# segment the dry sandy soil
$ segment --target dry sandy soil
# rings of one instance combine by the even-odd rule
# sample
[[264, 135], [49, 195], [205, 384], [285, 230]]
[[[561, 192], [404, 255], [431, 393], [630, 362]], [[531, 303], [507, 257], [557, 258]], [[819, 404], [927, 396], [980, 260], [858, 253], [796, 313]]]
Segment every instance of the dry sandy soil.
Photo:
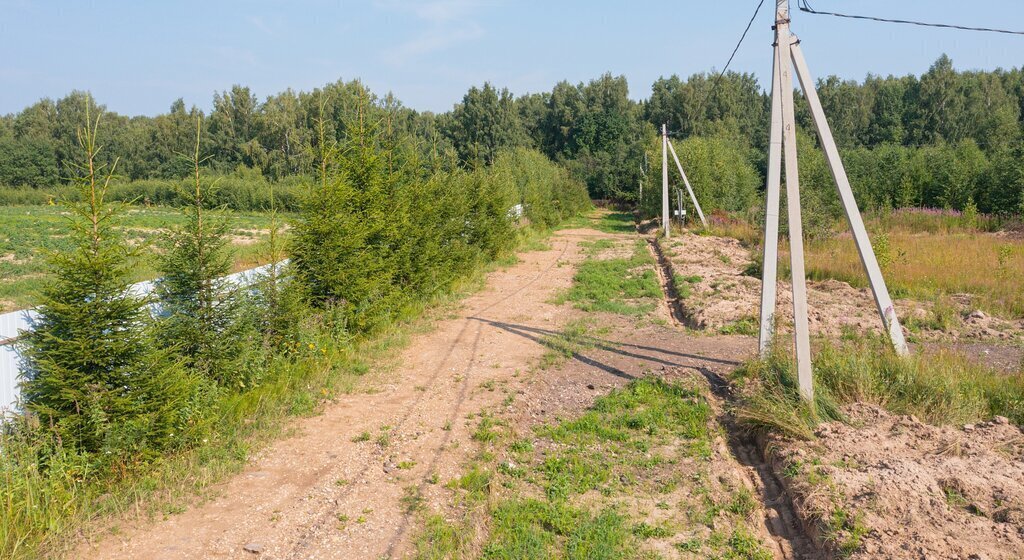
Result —
[[[606, 238], [629, 245], [638, 237], [579, 229], [559, 231], [550, 239], [550, 249], [521, 254], [519, 264], [491, 273], [483, 290], [471, 296], [429, 332], [415, 336], [393, 366], [373, 373], [363, 390], [330, 402], [319, 416], [295, 421], [291, 435], [265, 447], [242, 473], [221, 484], [213, 498], [159, 521], [130, 520], [116, 533], [79, 544], [71, 558], [161, 558], [402, 558], [410, 554], [421, 520], [402, 499], [416, 492], [432, 511], [451, 507], [451, 490], [430, 480], [450, 481], [460, 476], [478, 446], [471, 439], [480, 412], [498, 415], [525, 434], [536, 424], [581, 412], [599, 396], [642, 375], [652, 374], [704, 385], [721, 434], [714, 440], [712, 492], [726, 493], [743, 486], [760, 499], [749, 519], [751, 529], [776, 558], [826, 558], [828, 545], [816, 527], [814, 492], [798, 491], [799, 478], [783, 476], [793, 457], [816, 455], [835, 482], [837, 504], [863, 513], [868, 532], [857, 558], [1020, 558], [1024, 476], [1019, 429], [1000, 423], [963, 430], [933, 428], [868, 407], [850, 409], [855, 425], [823, 425], [816, 443], [778, 442], [773, 464], [764, 462], [759, 447], [732, 427], [727, 374], [755, 352], [756, 340], [749, 336], [696, 334], [673, 321], [670, 304], [663, 303], [647, 318], [590, 314], [602, 327], [601, 340], [558, 368], [535, 367], [546, 351], [544, 340], [584, 313], [554, 302], [554, 296], [571, 285], [575, 266], [587, 256], [583, 241]], [[688, 236], [674, 250], [679, 274], [703, 276], [693, 298], [706, 304], [690, 312], [709, 326], [743, 316], [747, 304], [719, 296], [725, 283], [743, 283], [741, 249], [725, 240]], [[957, 510], [944, 496], [947, 486], [962, 494], [967, 504]], [[685, 257], [700, 251], [710, 256], [699, 269]], [[679, 557], [678, 548], [652, 546], [665, 557]], [[986, 544], [976, 546], [964, 535], [981, 535]], [[676, 499], [684, 504], [689, 491], [683, 484]], [[732, 264], [714, 256], [724, 250]], [[787, 488], [798, 498], [795, 508]]]
[[794, 475], [788, 482], [803, 512], [812, 525], [841, 511], [857, 516], [866, 531], [851, 558], [964, 559], [1024, 559], [1024, 438], [1019, 428], [999, 417], [989, 422], [961, 427], [938, 427], [927, 425], [910, 416], [897, 416], [871, 405], [859, 404], [846, 408], [849, 423], [833, 422], [818, 426], [815, 442], [772, 441], [777, 467]]

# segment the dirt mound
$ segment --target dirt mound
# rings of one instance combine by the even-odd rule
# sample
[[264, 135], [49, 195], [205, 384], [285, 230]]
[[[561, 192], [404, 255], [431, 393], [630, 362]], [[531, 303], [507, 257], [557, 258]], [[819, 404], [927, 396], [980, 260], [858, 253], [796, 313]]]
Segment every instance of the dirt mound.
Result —
[[852, 558], [888, 558], [929, 559], [934, 558], [1015, 559], [1024, 557], [1024, 434], [1002, 417], [989, 422], [959, 427], [937, 427], [924, 424], [912, 416], [893, 415], [874, 405], [856, 404], [845, 409], [849, 423], [836, 422], [823, 424], [816, 430], [816, 442], [771, 441], [768, 448], [774, 448], [777, 464], [806, 519], [817, 525], [817, 536], [824, 546], [841, 555], [850, 554]]

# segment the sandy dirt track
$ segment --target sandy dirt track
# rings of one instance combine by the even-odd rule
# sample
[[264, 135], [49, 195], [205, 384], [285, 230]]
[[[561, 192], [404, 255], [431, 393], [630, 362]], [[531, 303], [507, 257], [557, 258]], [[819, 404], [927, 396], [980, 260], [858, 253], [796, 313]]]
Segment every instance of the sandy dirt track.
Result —
[[[415, 516], [407, 513], [402, 497], [436, 473], [441, 481], [456, 476], [472, 446], [468, 444], [473, 426], [465, 417], [501, 400], [503, 393], [487, 389], [521, 374], [545, 350], [534, 338], [522, 336], [518, 329], [559, 330], [566, 310], [547, 302], [556, 290], [570, 286], [575, 262], [582, 258], [579, 240], [604, 235], [592, 230], [563, 230], [551, 240], [551, 250], [523, 253], [519, 264], [490, 274], [485, 289], [467, 298], [455, 317], [440, 321], [432, 332], [416, 337], [403, 352], [398, 365], [375, 390], [347, 395], [327, 405], [320, 416], [296, 421], [295, 435], [274, 443], [258, 455], [243, 472], [220, 486], [214, 500], [157, 523], [139, 522], [96, 543], [81, 545], [72, 558], [254, 558], [246, 548], [259, 551], [259, 558], [372, 558], [401, 555], [414, 531]], [[354, 442], [364, 431], [372, 435], [368, 441]]]

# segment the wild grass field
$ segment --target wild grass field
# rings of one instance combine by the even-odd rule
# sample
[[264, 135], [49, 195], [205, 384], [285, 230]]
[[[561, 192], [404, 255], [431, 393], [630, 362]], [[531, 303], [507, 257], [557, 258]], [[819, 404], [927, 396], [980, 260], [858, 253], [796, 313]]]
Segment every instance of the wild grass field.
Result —
[[[67, 249], [68, 210], [57, 206], [0, 206], [0, 313], [31, 306], [46, 274], [46, 256], [49, 252]], [[130, 242], [144, 247], [134, 273], [136, 281], [140, 281], [156, 277], [154, 256], [160, 252], [160, 234], [170, 228], [182, 225], [186, 219], [180, 210], [171, 208], [138, 206], [128, 209], [124, 216], [123, 224]], [[225, 211], [224, 215], [230, 225], [234, 267], [239, 270], [259, 264], [262, 244], [271, 218], [268, 214]]]
[[[865, 223], [888, 286], [895, 296], [926, 300], [937, 300], [956, 295], [971, 307], [1008, 319], [1024, 319], [1024, 234], [1015, 223], [1002, 223], [990, 217], [966, 215], [960, 212], [935, 209], [905, 209], [878, 215], [866, 216]], [[807, 277], [814, 280], [835, 279], [859, 288], [868, 286], [867, 279], [847, 224], [843, 221], [834, 225], [830, 233], [805, 240]], [[761, 262], [760, 227], [742, 218], [723, 215], [714, 217], [707, 232], [714, 235], [736, 238], [751, 248], [755, 262]], [[788, 244], [785, 232], [780, 235], [780, 274], [789, 275]]]
[[[957, 228], [926, 230], [911, 223], [897, 222], [889, 224], [874, 222], [872, 241], [890, 289], [897, 295], [921, 299], [932, 299], [957, 294], [971, 294], [971, 306], [1005, 318], [1024, 319], [1024, 235], [1018, 234], [980, 231], [969, 228]], [[807, 261], [808, 276], [813, 279], [838, 279], [860, 288], [868, 285], [852, 236], [845, 234], [833, 238], [813, 241], [809, 246]], [[925, 221], [924, 226], [935, 225]]]

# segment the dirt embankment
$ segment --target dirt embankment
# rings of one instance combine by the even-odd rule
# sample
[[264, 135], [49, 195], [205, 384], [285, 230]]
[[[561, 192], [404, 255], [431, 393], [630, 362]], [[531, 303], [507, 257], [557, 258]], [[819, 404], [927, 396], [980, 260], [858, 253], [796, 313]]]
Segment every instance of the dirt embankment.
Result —
[[925, 424], [910, 416], [895, 415], [873, 405], [859, 404], [845, 408], [849, 421], [821, 424], [812, 443], [776, 439], [767, 443], [805, 520], [817, 528], [818, 538], [838, 556], [848, 554], [855, 559], [1024, 559], [1024, 438], [1020, 429], [1004, 418], [962, 427], [937, 427]]
[[[935, 427], [910, 416], [894, 415], [875, 405], [857, 404], [845, 408], [846, 421], [821, 424], [810, 442], [772, 436], [760, 442], [774, 474], [783, 484], [809, 534], [828, 557], [866, 559], [1024, 559], [1024, 433], [1004, 418], [962, 427]], [[687, 323], [709, 336], [742, 328], [756, 335], [761, 279], [744, 274], [751, 264], [748, 250], [732, 239], [684, 234], [661, 244], [672, 265]], [[1001, 320], [970, 309], [966, 299], [954, 301], [959, 305], [953, 325], [939, 330], [928, 325], [937, 312], [932, 303], [904, 299], [896, 302], [908, 335], [928, 351], [950, 348], [970, 353], [986, 364], [1017, 372], [1021, 364], [1020, 350], [1013, 342], [1024, 340], [1024, 323]], [[871, 292], [838, 281], [808, 282], [811, 332], [835, 339], [849, 332], [880, 331]], [[791, 305], [790, 284], [780, 281], [778, 306], [781, 329], [790, 331], [785, 316]]]

